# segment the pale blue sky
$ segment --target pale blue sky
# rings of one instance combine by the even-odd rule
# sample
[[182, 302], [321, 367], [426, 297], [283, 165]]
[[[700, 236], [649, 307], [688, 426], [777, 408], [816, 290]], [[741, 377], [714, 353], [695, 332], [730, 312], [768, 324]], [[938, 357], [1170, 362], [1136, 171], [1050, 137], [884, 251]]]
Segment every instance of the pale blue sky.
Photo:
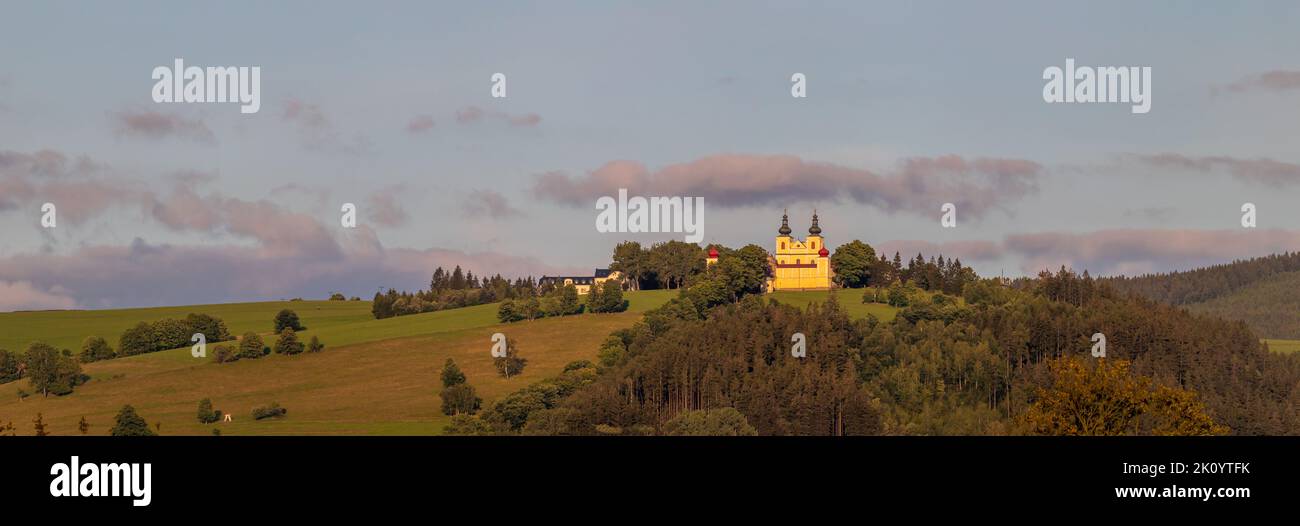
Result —
[[[217, 177], [195, 188], [198, 195], [272, 204], [316, 219], [338, 237], [338, 204], [389, 191], [407, 217], [384, 224], [363, 219], [385, 249], [437, 250], [529, 258], [527, 263], [474, 269], [485, 273], [584, 269], [605, 265], [614, 245], [626, 237], [650, 243], [670, 236], [599, 234], [593, 227], [595, 211], [542, 200], [534, 190], [538, 174], [559, 171], [578, 178], [616, 159], [640, 162], [651, 171], [716, 155], [782, 155], [890, 176], [906, 158], [944, 156], [1029, 160], [1041, 165], [1034, 192], [999, 198], [983, 216], [962, 215], [957, 229], [939, 228], [939, 205], [889, 211], [851, 198], [769, 199], [746, 206], [707, 208], [706, 240], [734, 246], [771, 243], [783, 207], [790, 207], [794, 231], [802, 233], [815, 206], [832, 246], [856, 238], [884, 247], [889, 242], [987, 242], [995, 249], [969, 261], [981, 273], [1018, 275], [1058, 261], [1105, 272], [1164, 270], [1299, 247], [1300, 87], [1248, 83], [1236, 91], [1225, 87], [1267, 72], [1300, 72], [1300, 6], [1293, 2], [1209, 3], [1181, 2], [814, 2], [589, 2], [437, 2], [224, 2], [199, 5], [171, 2], [23, 2], [7, 6], [0, 24], [0, 152], [31, 154], [46, 149], [104, 164], [95, 179], [167, 193], [173, 172], [198, 170]], [[64, 305], [40, 293], [88, 307], [314, 294], [336, 288], [367, 295], [377, 286], [420, 287], [415, 271], [403, 266], [374, 283], [334, 270], [282, 289], [231, 282], [227, 294], [186, 288], [185, 296], [125, 294], [89, 280], [67, 287], [58, 271], [37, 272], [26, 256], [85, 258], [87, 247], [145, 245], [258, 248], [268, 240], [223, 229], [170, 229], [133, 202], [49, 231], [38, 228], [40, 196], [0, 207], [0, 284], [23, 282], [36, 299], [12, 305]], [[262, 111], [243, 116], [234, 104], [153, 104], [150, 71], [180, 56], [190, 65], [262, 66]], [[1125, 104], [1049, 105], [1041, 99], [1043, 68], [1063, 65], [1067, 57], [1083, 65], [1153, 67], [1152, 112], [1133, 116]], [[1257, 204], [1260, 229], [1280, 229], [1220, 251], [1214, 234], [1148, 253], [1105, 237], [1106, 232], [1138, 228], [1156, 244], [1171, 238], [1160, 231], [1240, 231], [1240, 205]], [[143, 136], [120, 130], [121, 114], [159, 112], [205, 126], [215, 140]], [[475, 191], [495, 191], [520, 213], [496, 219], [463, 210]], [[541, 116], [536, 126], [511, 126], [504, 117], [458, 124], [456, 112], [472, 105], [492, 115]], [[316, 108], [329, 124], [307, 130], [284, 116], [290, 100]], [[1009, 241], [1014, 235], [1099, 235], [1071, 246]], [[1136, 162], [1130, 157], [1167, 153], [1202, 161], [1209, 169]], [[1263, 158], [1282, 164], [1281, 173], [1261, 183], [1240, 163]], [[489, 76], [498, 71], [508, 75], [508, 99], [489, 97]], [[791, 99], [789, 77], [796, 71], [808, 75], [808, 99]], [[433, 117], [434, 128], [414, 134], [406, 126], [419, 114]], [[288, 184], [312, 192], [271, 192]], [[37, 266], [65, 269], [51, 258]]]

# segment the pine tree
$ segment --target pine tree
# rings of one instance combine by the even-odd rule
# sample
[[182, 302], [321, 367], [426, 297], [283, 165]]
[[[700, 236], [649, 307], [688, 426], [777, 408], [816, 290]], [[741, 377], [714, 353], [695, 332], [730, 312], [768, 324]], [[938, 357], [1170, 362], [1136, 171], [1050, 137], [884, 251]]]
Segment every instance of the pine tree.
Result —
[[157, 434], [150, 429], [146, 421], [136, 413], [135, 409], [130, 405], [124, 405], [115, 418], [115, 424], [110, 433], [113, 436], [154, 436]]
[[441, 375], [442, 387], [448, 388], [458, 384], [462, 384], [466, 382], [466, 377], [455, 363], [453, 359], [448, 358], [445, 363]]

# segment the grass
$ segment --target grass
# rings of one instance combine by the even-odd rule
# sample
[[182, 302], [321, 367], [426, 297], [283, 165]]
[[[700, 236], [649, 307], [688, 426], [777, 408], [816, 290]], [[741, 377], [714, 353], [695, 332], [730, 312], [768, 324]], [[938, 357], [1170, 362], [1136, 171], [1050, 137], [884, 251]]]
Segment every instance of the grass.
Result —
[[237, 335], [247, 331], [268, 332], [273, 328], [272, 320], [277, 312], [286, 308], [296, 311], [308, 328], [322, 328], [353, 323], [371, 319], [371, 301], [281, 301], [274, 302], [238, 303], [149, 308], [101, 310], [40, 311], [0, 313], [0, 348], [21, 352], [34, 340], [79, 352], [82, 341], [89, 336], [102, 336], [116, 349], [122, 332], [141, 321], [153, 321], [165, 318], [183, 318], [190, 313], [202, 313], [218, 317], [225, 321], [231, 333]]
[[1300, 340], [1270, 339], [1264, 339], [1263, 341], [1268, 344], [1270, 351], [1283, 354], [1290, 353], [1300, 352]]
[[[292, 356], [273, 356], [221, 365], [191, 357], [187, 348], [90, 363], [83, 367], [93, 380], [66, 397], [32, 396], [20, 402], [15, 391], [28, 387], [25, 380], [0, 386], [0, 421], [13, 422], [19, 434], [32, 434], [32, 419], [40, 412], [51, 434], [77, 434], [77, 423], [83, 415], [92, 426], [89, 434], [106, 435], [115, 415], [123, 404], [131, 404], [151, 424], [162, 422], [162, 435], [209, 434], [214, 426], [229, 435], [397, 434], [402, 435], [438, 434], [449, 419], [439, 412], [438, 374], [447, 357], [454, 358], [486, 404], [529, 383], [557, 374], [572, 360], [593, 359], [600, 344], [611, 331], [632, 325], [644, 311], [665, 303], [676, 291], [629, 292], [630, 311], [616, 314], [588, 314], [498, 325], [495, 304], [378, 320], [327, 321], [298, 311], [308, 329], [300, 334], [305, 340], [316, 334], [327, 346], [323, 353]], [[506, 380], [496, 375], [490, 354], [492, 333], [502, 332], [518, 343], [521, 355], [529, 360], [523, 375]], [[234, 415], [231, 423], [204, 425], [196, 422], [197, 401], [211, 397], [215, 408]], [[284, 419], [252, 421], [251, 409], [275, 401], [289, 410]], [[266, 312], [266, 324], [280, 308], [242, 304], [250, 311]]]
[[765, 297], [787, 304], [799, 306], [805, 306], [812, 302], [823, 303], [834, 293], [840, 304], [852, 319], [865, 318], [869, 315], [873, 315], [882, 321], [891, 321], [897, 313], [897, 309], [888, 305], [875, 303], [863, 303], [862, 299], [865, 289], [839, 289], [832, 291], [780, 291], [769, 294]]

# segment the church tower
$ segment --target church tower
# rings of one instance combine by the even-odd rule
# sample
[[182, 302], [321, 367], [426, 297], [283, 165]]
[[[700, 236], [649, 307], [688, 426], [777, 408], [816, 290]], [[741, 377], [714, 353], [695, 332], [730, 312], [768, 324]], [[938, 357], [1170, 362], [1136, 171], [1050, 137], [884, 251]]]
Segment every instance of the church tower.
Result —
[[802, 241], [790, 235], [792, 231], [788, 224], [788, 214], [783, 214], [781, 226], [778, 230], [772, 264], [774, 275], [769, 282], [768, 291], [787, 290], [830, 290], [832, 271], [829, 262], [829, 251], [825, 245], [817, 214], [814, 212], [808, 238]]

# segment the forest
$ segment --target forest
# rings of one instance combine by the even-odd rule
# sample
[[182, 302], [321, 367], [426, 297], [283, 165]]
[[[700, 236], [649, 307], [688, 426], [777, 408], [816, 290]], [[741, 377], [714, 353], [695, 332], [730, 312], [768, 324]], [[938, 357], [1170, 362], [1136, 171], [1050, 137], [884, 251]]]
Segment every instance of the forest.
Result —
[[[459, 415], [449, 433], [604, 434], [674, 434], [692, 430], [706, 434], [814, 435], [1188, 434], [1291, 435], [1300, 433], [1300, 357], [1267, 352], [1247, 324], [1202, 315], [1117, 290], [1109, 280], [1098, 280], [1063, 269], [1011, 286], [1001, 280], [975, 280], [964, 285], [959, 298], [940, 293], [916, 295], [891, 322], [849, 318], [833, 300], [803, 310], [756, 295], [750, 265], [718, 263], [664, 306], [649, 312], [637, 325], [609, 335], [591, 372], [532, 385], [473, 416]], [[1093, 358], [1091, 336], [1100, 331], [1109, 342], [1105, 358]], [[807, 357], [791, 356], [791, 334], [807, 335]], [[726, 252], [724, 257], [741, 258], [743, 250]]]

